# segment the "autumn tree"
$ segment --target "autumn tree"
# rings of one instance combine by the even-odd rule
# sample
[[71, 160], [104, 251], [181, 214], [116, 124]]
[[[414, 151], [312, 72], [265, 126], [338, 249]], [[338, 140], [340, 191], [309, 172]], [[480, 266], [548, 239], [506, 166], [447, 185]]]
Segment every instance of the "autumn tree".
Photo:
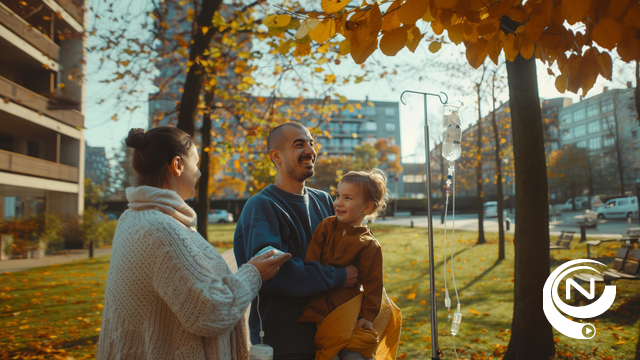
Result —
[[[636, 2], [623, 2], [567, 0], [560, 2], [548, 0], [529, 1], [435, 0], [408, 0], [384, 1], [347, 8], [348, 1], [324, 0], [321, 12], [296, 11], [308, 27], [324, 36], [305, 40], [324, 43], [340, 34], [334, 42], [344, 54], [350, 54], [356, 63], [362, 63], [379, 47], [384, 54], [394, 56], [405, 47], [414, 52], [424, 35], [417, 21], [430, 22], [432, 32], [441, 36], [447, 29], [447, 36], [452, 43], [465, 45], [467, 62], [476, 69], [483, 64], [487, 56], [496, 64], [502, 50], [506, 56], [512, 122], [516, 180], [516, 211], [517, 221], [515, 240], [515, 288], [512, 333], [505, 359], [538, 359], [554, 356], [553, 332], [543, 313], [542, 297], [529, 295], [541, 292], [549, 272], [547, 177], [535, 58], [539, 59], [547, 66], [557, 65], [559, 74], [556, 78], [556, 86], [561, 92], [582, 90], [583, 95], [592, 88], [598, 76], [611, 78], [612, 59], [608, 52], [600, 50], [599, 46], [609, 51], [616, 49], [625, 62], [640, 60], [640, 5]], [[429, 45], [439, 47], [440, 41]], [[381, 5], [386, 7], [383, 15]]]
[[575, 192], [588, 186], [588, 182], [593, 174], [590, 173], [589, 156], [586, 149], [577, 147], [575, 144], [565, 146], [561, 149], [553, 151], [549, 154], [548, 175], [551, 184], [565, 188], [569, 191], [569, 197], [573, 198], [577, 195], [581, 195], [581, 192], [577, 193]]

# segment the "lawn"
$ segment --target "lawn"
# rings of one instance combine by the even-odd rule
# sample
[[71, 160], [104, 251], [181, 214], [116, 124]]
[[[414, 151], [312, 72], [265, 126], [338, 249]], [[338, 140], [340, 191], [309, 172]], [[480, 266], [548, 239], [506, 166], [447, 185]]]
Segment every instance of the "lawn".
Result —
[[[36, 269], [24, 272], [0, 274], [0, 359], [59, 358], [94, 358], [101, 320], [102, 303], [109, 263], [108, 256], [62, 265]], [[460, 331], [455, 341], [460, 359], [478, 358], [499, 359], [506, 349], [509, 340], [513, 303], [513, 247], [511, 241], [507, 242], [507, 259], [497, 264], [497, 243], [495, 234], [487, 234], [488, 244], [473, 247], [477, 234], [468, 232], [456, 232], [454, 268], [463, 317]], [[399, 354], [407, 359], [425, 359], [431, 356], [430, 343], [428, 254], [426, 240], [426, 229], [372, 225], [374, 233], [382, 245], [385, 258], [385, 286], [403, 312], [404, 321]], [[574, 340], [554, 331], [558, 358], [609, 359], [636, 359], [640, 321], [640, 282], [623, 281], [618, 283], [616, 301], [611, 309], [592, 321], [599, 332], [593, 340]], [[454, 359], [452, 335], [448, 335], [447, 313], [443, 303], [443, 231], [438, 229], [435, 234], [435, 260], [438, 315], [439, 345], [446, 359]], [[210, 241], [221, 252], [231, 248], [234, 224], [210, 226]], [[552, 251], [552, 268], [569, 259], [585, 258], [585, 246], [574, 241], [571, 250]], [[596, 247], [591, 256], [608, 265], [612, 264], [616, 244]], [[457, 303], [450, 278], [448, 282], [453, 306]], [[596, 291], [598, 295], [603, 291], [600, 285]]]

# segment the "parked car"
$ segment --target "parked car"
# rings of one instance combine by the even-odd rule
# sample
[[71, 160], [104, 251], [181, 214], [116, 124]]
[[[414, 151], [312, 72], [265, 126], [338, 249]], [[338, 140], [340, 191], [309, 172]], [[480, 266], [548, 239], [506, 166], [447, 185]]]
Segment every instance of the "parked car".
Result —
[[234, 221], [233, 215], [226, 210], [221, 210], [213, 209], [209, 211], [208, 219], [208, 223], [229, 223]]
[[[573, 210], [573, 203], [575, 200], [575, 210], [583, 210], [588, 208], [589, 197], [585, 196], [579, 196], [568, 200], [564, 203], [555, 205], [554, 208], [557, 211], [569, 211]], [[594, 209], [602, 205], [602, 201], [596, 197], [592, 197], [591, 208]]]
[[497, 213], [498, 209], [497, 205], [497, 201], [488, 201], [483, 204], [483, 208], [484, 216], [487, 217], [498, 217]]
[[598, 207], [596, 211], [599, 219], [612, 218], [629, 218], [634, 217], [638, 215], [638, 205], [636, 197], [627, 197], [625, 198], [616, 198], [608, 200], [604, 205]]

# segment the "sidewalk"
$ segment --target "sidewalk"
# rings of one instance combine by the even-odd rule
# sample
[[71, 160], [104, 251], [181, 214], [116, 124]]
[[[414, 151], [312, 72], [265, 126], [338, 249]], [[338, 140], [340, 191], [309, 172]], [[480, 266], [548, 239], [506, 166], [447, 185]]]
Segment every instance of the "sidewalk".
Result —
[[[88, 250], [84, 250], [84, 251], [77, 253], [62, 255], [53, 255], [42, 258], [4, 260], [0, 262], [0, 273], [7, 272], [25, 271], [34, 268], [59, 264], [69, 263], [78, 260], [83, 260], [89, 258]], [[107, 248], [103, 249], [94, 249], [94, 257], [110, 255], [112, 250], [111, 248]]]

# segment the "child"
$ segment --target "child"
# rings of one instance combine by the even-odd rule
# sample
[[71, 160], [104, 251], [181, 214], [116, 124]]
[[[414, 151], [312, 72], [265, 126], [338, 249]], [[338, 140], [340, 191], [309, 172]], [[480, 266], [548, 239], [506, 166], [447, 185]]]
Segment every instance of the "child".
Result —
[[[336, 215], [327, 218], [321, 222], [314, 233], [304, 261], [316, 261], [326, 266], [345, 267], [351, 264], [357, 266], [359, 282], [356, 286], [347, 288], [335, 288], [312, 297], [298, 321], [303, 322], [314, 322], [318, 324], [318, 331], [315, 338], [316, 348], [316, 360], [338, 360], [338, 354], [343, 348], [358, 352], [365, 358], [373, 357], [380, 337], [374, 329], [373, 323], [380, 310], [383, 294], [382, 253], [380, 245], [367, 225], [362, 225], [363, 219], [374, 220], [379, 212], [386, 208], [386, 175], [382, 170], [374, 169], [368, 172], [360, 171], [352, 171], [343, 176], [337, 186], [334, 206]], [[328, 315], [344, 304], [339, 310], [340, 314]]]

